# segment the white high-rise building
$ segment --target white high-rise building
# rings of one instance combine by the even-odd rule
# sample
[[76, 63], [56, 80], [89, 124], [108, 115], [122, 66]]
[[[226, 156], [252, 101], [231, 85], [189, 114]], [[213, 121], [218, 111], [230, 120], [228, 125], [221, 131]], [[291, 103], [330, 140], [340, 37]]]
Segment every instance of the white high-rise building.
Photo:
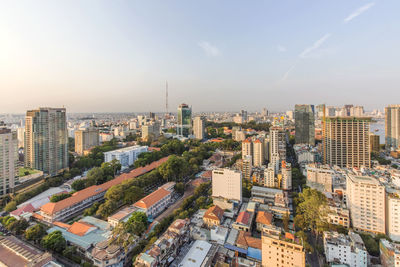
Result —
[[291, 164], [284, 161], [282, 163], [281, 173], [282, 175], [281, 188], [284, 190], [291, 190], [292, 188], [292, 175]]
[[205, 123], [205, 119], [202, 117], [200, 116], [198, 116], [194, 118], [193, 123], [193, 132], [196, 139], [203, 140], [204, 138]]
[[387, 191], [388, 191], [386, 197], [386, 234], [393, 240], [397, 242], [400, 242], [400, 194], [399, 190], [395, 190], [391, 188], [388, 188]]
[[8, 129], [0, 128], [0, 196], [10, 193], [10, 190], [14, 188], [15, 184], [15, 178], [17, 175], [16, 171], [17, 169], [18, 152], [17, 147], [18, 140], [17, 139], [17, 134]]
[[391, 105], [387, 107], [385, 107], [385, 138], [386, 148], [395, 150], [399, 148], [400, 144], [400, 105]]
[[264, 182], [265, 180], [264, 186], [273, 188], [276, 187], [275, 180], [275, 168], [271, 163], [270, 165], [269, 163], [268, 168], [265, 169], [264, 174]]
[[284, 130], [280, 127], [271, 127], [270, 130], [270, 151], [271, 159], [274, 155], [278, 155], [280, 160], [286, 160], [286, 134]]
[[254, 141], [253, 142], [253, 164], [255, 167], [259, 167], [263, 165], [264, 165], [265, 159], [265, 147], [264, 140], [263, 138], [259, 138]]
[[361, 231], [370, 232], [376, 234], [380, 233], [385, 234], [385, 188], [378, 180], [373, 177], [365, 176], [357, 176], [349, 174], [346, 178], [347, 205], [350, 212], [352, 227], [357, 231]]
[[223, 198], [229, 200], [241, 202], [242, 200], [242, 172], [224, 168], [219, 169], [213, 170], [212, 175], [212, 196], [214, 197]]

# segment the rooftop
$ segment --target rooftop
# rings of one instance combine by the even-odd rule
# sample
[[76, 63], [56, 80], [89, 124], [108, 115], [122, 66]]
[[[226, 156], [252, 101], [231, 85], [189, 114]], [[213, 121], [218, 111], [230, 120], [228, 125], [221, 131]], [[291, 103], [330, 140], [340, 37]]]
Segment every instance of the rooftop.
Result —
[[171, 192], [161, 187], [155, 191], [133, 204], [133, 206], [145, 209], [147, 209], [149, 208], [167, 196], [171, 194]]
[[180, 264], [180, 266], [187, 267], [200, 267], [205, 259], [212, 246], [211, 244], [205, 241], [201, 240], [196, 240]]

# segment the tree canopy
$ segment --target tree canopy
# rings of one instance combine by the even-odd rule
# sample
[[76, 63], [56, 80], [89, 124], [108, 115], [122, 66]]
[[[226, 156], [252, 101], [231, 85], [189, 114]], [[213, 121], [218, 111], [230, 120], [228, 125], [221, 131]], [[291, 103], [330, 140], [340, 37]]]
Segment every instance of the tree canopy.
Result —
[[43, 237], [41, 244], [45, 249], [60, 253], [65, 249], [66, 245], [66, 241], [61, 232], [62, 231], [55, 231]]

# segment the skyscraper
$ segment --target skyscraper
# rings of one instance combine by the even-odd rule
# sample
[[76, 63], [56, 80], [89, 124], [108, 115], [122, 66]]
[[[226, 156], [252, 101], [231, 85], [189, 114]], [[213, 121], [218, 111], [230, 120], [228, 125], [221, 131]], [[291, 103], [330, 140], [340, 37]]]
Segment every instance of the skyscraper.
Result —
[[192, 133], [192, 111], [190, 107], [186, 104], [180, 104], [178, 108], [178, 115], [177, 128], [176, 126], [177, 131], [177, 135], [187, 137]]
[[296, 144], [306, 144], [315, 145], [315, 124], [314, 105], [295, 105], [295, 138]]
[[248, 138], [242, 141], [242, 159], [243, 159], [247, 156], [253, 156], [253, 144], [251, 139], [249, 138]]
[[280, 127], [275, 126], [270, 128], [270, 159], [270, 163], [274, 166], [275, 170], [276, 174], [277, 173], [279, 169], [280, 161], [285, 160], [286, 160], [286, 134], [284, 130]]
[[385, 137], [386, 149], [390, 149], [395, 150], [399, 148], [400, 144], [400, 105], [390, 105], [387, 107], [385, 107]]
[[0, 128], [0, 196], [10, 193], [10, 189], [14, 188], [15, 182], [16, 173], [18, 156], [17, 144], [18, 142], [17, 138], [17, 134], [8, 129], [4, 128]]
[[25, 166], [31, 168], [41, 170], [45, 173], [54, 176], [60, 171], [68, 167], [68, 140], [66, 120], [66, 108], [38, 108], [40, 109], [27, 111], [26, 115], [25, 138]]
[[340, 167], [370, 167], [370, 144], [369, 135], [371, 118], [367, 117], [326, 117], [324, 122], [323, 137], [323, 158], [324, 164], [336, 165]]
[[199, 116], [198, 116], [194, 118], [193, 123], [193, 129], [194, 135], [196, 139], [203, 140], [204, 138], [205, 123], [205, 119], [203, 117]]
[[265, 164], [265, 147], [264, 140], [263, 138], [259, 138], [253, 141], [253, 164], [255, 167], [259, 167]]

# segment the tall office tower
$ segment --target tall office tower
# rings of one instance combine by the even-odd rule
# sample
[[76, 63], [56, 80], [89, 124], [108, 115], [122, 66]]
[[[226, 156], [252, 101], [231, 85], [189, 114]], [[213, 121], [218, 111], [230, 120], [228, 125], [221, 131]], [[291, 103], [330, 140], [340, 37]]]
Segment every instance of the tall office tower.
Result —
[[291, 164], [286, 162], [287, 161], [283, 161], [282, 164], [281, 172], [282, 176], [282, 179], [280, 188], [284, 190], [291, 190], [292, 188], [292, 173]]
[[364, 110], [363, 106], [353, 106], [350, 110], [350, 116], [360, 117], [364, 116]]
[[213, 170], [212, 175], [212, 197], [220, 197], [229, 200], [241, 202], [242, 200], [242, 176], [241, 172], [229, 169], [224, 169], [220, 168], [220, 169]]
[[385, 234], [385, 188], [375, 177], [363, 176], [347, 175], [346, 180], [347, 206], [350, 212], [352, 227], [357, 231], [365, 231], [377, 234], [381, 233]]
[[269, 187], [273, 188], [276, 187], [275, 176], [275, 169], [273, 165], [273, 164], [270, 163], [266, 169], [264, 171], [264, 185], [265, 187]]
[[395, 150], [399, 149], [400, 145], [400, 105], [390, 105], [386, 107], [385, 108], [385, 137], [386, 149], [391, 150]]
[[280, 228], [273, 226], [265, 226], [262, 230], [262, 267], [277, 266], [282, 266], [305, 267], [305, 250], [302, 245], [303, 241], [293, 237], [293, 235], [289, 233], [282, 234], [282, 230]]
[[257, 138], [253, 143], [253, 164], [255, 167], [259, 167], [263, 165], [264, 165], [265, 159], [265, 148], [264, 139], [262, 138]]
[[89, 150], [89, 149], [99, 145], [99, 130], [93, 127], [90, 127], [84, 130], [76, 130], [74, 134], [75, 136], [75, 152], [79, 155], [83, 155], [85, 151]]
[[296, 144], [306, 144], [315, 145], [315, 124], [314, 105], [295, 105], [295, 138]]
[[15, 177], [17, 176], [16, 169], [17, 171], [18, 152], [17, 143], [18, 145], [17, 134], [9, 129], [4, 128], [0, 128], [0, 197], [5, 195], [9, 193], [14, 188], [15, 184]]
[[177, 135], [187, 137], [192, 134], [192, 111], [190, 107], [186, 104], [180, 104], [178, 108], [178, 115], [177, 128], [176, 126], [177, 131]]
[[68, 167], [68, 138], [66, 120], [66, 108], [38, 108], [40, 109], [27, 111], [26, 115], [25, 136], [25, 165], [26, 167], [40, 170], [49, 175], [55, 175], [60, 171]]
[[19, 148], [24, 147], [25, 131], [25, 127], [18, 127], [17, 130], [18, 147]]
[[267, 109], [265, 108], [263, 108], [262, 112], [262, 116], [264, 116], [265, 117], [269, 115], [269, 113]]
[[247, 122], [248, 118], [248, 114], [246, 110], [241, 110], [240, 115], [242, 118], [242, 123], [243, 123]]
[[[276, 167], [277, 165], [279, 170], [279, 162], [283, 160], [286, 160], [286, 134], [284, 130], [280, 127], [270, 127], [270, 157], [271, 161], [269, 162], [273, 162]], [[278, 172], [278, 170], [275, 171]]]
[[253, 145], [252, 140], [248, 138], [243, 141], [242, 142], [242, 159], [243, 159], [247, 156], [253, 156]]
[[204, 117], [198, 116], [194, 118], [193, 123], [193, 129], [194, 135], [196, 139], [202, 140], [206, 137], [204, 136], [205, 126], [205, 121]]
[[370, 146], [369, 135], [371, 118], [367, 117], [327, 117], [324, 122], [323, 127], [323, 158], [324, 164], [335, 165], [342, 167], [370, 167]]
[[241, 166], [242, 174], [243, 178], [249, 180], [251, 178], [253, 166], [252, 161], [252, 156], [248, 155], [242, 159], [242, 162]]
[[380, 149], [380, 139], [379, 135], [376, 135], [372, 133], [370, 133], [370, 151], [373, 152], [378, 153]]

